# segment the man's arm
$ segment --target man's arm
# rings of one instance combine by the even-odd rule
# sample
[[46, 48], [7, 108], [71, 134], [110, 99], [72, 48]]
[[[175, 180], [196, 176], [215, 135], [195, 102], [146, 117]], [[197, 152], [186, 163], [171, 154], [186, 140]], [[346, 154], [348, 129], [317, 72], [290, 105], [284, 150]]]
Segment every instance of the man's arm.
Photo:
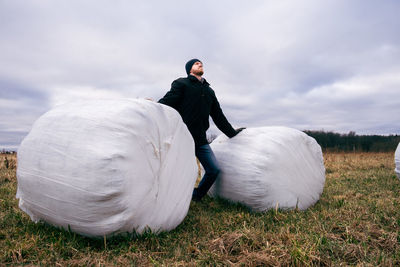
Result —
[[226, 135], [230, 138], [231, 138], [238, 134], [242, 129], [235, 130], [228, 121], [223, 113], [219, 103], [214, 93], [214, 100], [212, 105], [210, 114], [214, 122], [219, 129]]
[[175, 81], [171, 84], [171, 88], [170, 91], [167, 92], [165, 96], [158, 101], [159, 103], [164, 104], [176, 109], [183, 95], [183, 85], [180, 83], [176, 81]]

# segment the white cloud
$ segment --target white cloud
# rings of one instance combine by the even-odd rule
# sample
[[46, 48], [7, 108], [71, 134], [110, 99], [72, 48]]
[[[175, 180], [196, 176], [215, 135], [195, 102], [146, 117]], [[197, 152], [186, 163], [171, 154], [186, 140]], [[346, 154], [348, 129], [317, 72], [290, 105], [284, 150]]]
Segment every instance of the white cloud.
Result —
[[51, 99], [51, 105], [53, 106], [63, 104], [67, 102], [71, 102], [80, 99], [103, 99], [122, 98], [123, 96], [118, 92], [114, 92], [110, 90], [106, 89], [102, 89], [90, 87], [80, 86], [74, 87], [59, 87], [55, 88], [54, 92]]
[[358, 76], [332, 83], [332, 84], [321, 86], [304, 93], [298, 93], [292, 92], [281, 98], [275, 104], [270, 111], [273, 114], [279, 114], [281, 109], [283, 115], [273, 116], [275, 118], [274, 122], [284, 121], [293, 127], [301, 129], [322, 129], [334, 131], [347, 132], [351, 130], [361, 133], [369, 134], [376, 133], [397, 133], [400, 129], [397, 122], [397, 118], [400, 106], [400, 97], [398, 89], [400, 86], [400, 71], [394, 72], [383, 73], [372, 76]]
[[[321, 100], [329, 100], [333, 102], [342, 100], [343, 101], [351, 101], [359, 99], [369, 99], [373, 101], [378, 101], [382, 99], [392, 98], [398, 96], [398, 89], [400, 86], [400, 68], [398, 71], [381, 73], [367, 76], [357, 76], [343, 81], [339, 81], [332, 84], [314, 88], [306, 93], [306, 99], [310, 101]], [[400, 99], [392, 99], [400, 104]]]

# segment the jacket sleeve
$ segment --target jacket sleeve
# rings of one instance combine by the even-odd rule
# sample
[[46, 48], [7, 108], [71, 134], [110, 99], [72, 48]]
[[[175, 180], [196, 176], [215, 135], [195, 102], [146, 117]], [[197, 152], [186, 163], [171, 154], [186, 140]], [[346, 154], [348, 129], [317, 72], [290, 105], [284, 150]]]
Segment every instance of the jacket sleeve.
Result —
[[158, 103], [164, 104], [176, 109], [177, 109], [178, 105], [180, 102], [182, 98], [183, 94], [183, 85], [180, 83], [176, 81], [175, 81], [171, 84], [171, 87], [170, 91], [167, 92], [164, 97], [159, 100]]
[[236, 135], [236, 131], [231, 125], [228, 121], [223, 113], [219, 103], [215, 95], [216, 94], [213, 94], [214, 100], [212, 104], [211, 110], [210, 114], [213, 120], [216, 125], [224, 134], [230, 138], [231, 138]]

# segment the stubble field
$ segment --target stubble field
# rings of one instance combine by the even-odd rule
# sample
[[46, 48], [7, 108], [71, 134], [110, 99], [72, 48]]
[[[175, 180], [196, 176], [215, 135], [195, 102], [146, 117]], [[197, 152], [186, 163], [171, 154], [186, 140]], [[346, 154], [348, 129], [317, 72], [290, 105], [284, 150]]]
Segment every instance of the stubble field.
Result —
[[[252, 213], [242, 206], [217, 199], [207, 198], [200, 203], [191, 203], [189, 213], [181, 225], [171, 232], [158, 234], [146, 233], [140, 236], [121, 236], [110, 239], [90, 239], [40, 223], [35, 225], [18, 207], [18, 202], [15, 198], [17, 185], [16, 174], [16, 156], [0, 154], [0, 265], [18, 265], [87, 266], [132, 265], [181, 266], [192, 265], [200, 266], [219, 265], [226, 266], [235, 265], [239, 266], [318, 265], [367, 265], [400, 266], [400, 182], [394, 172], [394, 153], [324, 153], [326, 172], [326, 184], [320, 200], [317, 204], [305, 211], [290, 211], [274, 210], [264, 213]], [[5, 155], [8, 160], [8, 169], [5, 163]]]

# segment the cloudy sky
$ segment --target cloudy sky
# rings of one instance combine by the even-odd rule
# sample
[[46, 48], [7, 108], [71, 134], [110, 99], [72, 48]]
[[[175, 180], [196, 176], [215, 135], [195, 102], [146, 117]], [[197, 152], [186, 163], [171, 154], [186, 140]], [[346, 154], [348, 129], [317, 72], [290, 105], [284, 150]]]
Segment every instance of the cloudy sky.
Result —
[[400, 1], [396, 0], [315, 0], [293, 1], [286, 0], [218, 1], [169, 1], [41, 0], [0, 0], [0, 148], [15, 149], [30, 130], [35, 120], [55, 105], [76, 99], [121, 97], [138, 98], [148, 97], [158, 100], [168, 91], [173, 80], [185, 76], [184, 63], [194, 57], [204, 61], [205, 77], [215, 91], [226, 116], [234, 126], [259, 126], [282, 125], [302, 130], [323, 130], [344, 133], [354, 131], [358, 134], [400, 134], [400, 18]]

